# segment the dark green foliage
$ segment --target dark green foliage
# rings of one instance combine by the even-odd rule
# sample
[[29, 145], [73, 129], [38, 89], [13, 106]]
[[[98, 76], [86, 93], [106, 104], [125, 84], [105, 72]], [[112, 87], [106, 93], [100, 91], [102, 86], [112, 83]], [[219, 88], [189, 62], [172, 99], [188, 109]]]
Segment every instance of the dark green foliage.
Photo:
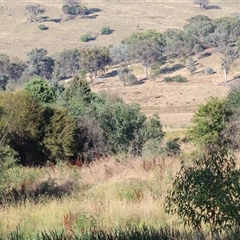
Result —
[[165, 39], [163, 35], [161, 33], [154, 30], [146, 30], [148, 31], [133, 33], [127, 38], [123, 40], [122, 41], [123, 44], [132, 45], [133, 45], [140, 41], [144, 41], [157, 43], [160, 47], [163, 47], [165, 44]]
[[44, 129], [44, 136], [43, 141], [44, 149], [47, 159], [53, 162], [56, 162], [60, 160], [68, 160], [73, 159], [76, 152], [76, 128], [75, 123], [71, 117], [67, 113], [66, 109], [47, 108], [45, 115], [46, 121]]
[[224, 140], [223, 135], [222, 137], [222, 132], [226, 127], [232, 115], [232, 111], [228, 108], [226, 100], [222, 100], [217, 98], [210, 98], [206, 104], [199, 105], [199, 108], [193, 117], [192, 121], [193, 125], [189, 129], [189, 134], [192, 139], [198, 144], [204, 146], [213, 144], [222, 145]]
[[135, 59], [141, 63], [144, 68], [146, 76], [147, 79], [148, 77], [148, 67], [149, 67], [161, 61], [162, 57], [163, 49], [165, 45], [165, 40], [164, 36], [160, 33], [156, 31], [152, 30], [147, 30], [149, 31], [143, 32], [133, 33], [131, 36], [123, 40], [122, 43], [125, 44], [129, 45], [131, 57]]
[[41, 49], [34, 48], [36, 49], [32, 49], [28, 54], [27, 53], [28, 59], [26, 63], [27, 67], [25, 71], [26, 73], [27, 74], [31, 76], [37, 75], [44, 78], [49, 79], [51, 79], [53, 71], [54, 66], [54, 62], [52, 58], [47, 56], [47, 50], [40, 48]]
[[43, 114], [44, 110], [40, 103], [29, 93], [25, 91], [18, 91], [16, 92], [8, 92], [0, 94], [0, 105], [3, 109], [4, 115], [3, 113], [2, 119], [4, 134], [6, 134], [6, 138], [5, 142], [13, 149], [19, 154], [21, 164], [25, 165], [32, 164], [35, 162], [43, 160], [43, 155], [41, 152], [41, 148], [40, 144], [42, 135], [42, 128], [44, 123]]
[[59, 80], [72, 77], [72, 76], [80, 71], [80, 51], [77, 49], [74, 49], [70, 50], [66, 50], [62, 52], [61, 52], [55, 56], [54, 72], [53, 75], [57, 80]]
[[232, 88], [227, 97], [227, 104], [229, 108], [235, 109], [239, 109], [240, 107], [240, 89], [236, 87], [234, 88]]
[[79, 15], [83, 15], [87, 14], [88, 10], [85, 6], [81, 6], [78, 4], [71, 5], [65, 4], [64, 6], [63, 4], [62, 10], [64, 14], [76, 16]]
[[49, 28], [43, 24], [39, 24], [41, 25], [38, 25], [38, 28], [41, 30], [48, 30]]
[[177, 75], [173, 77], [164, 77], [163, 81], [164, 80], [166, 82], [176, 82], [180, 83], [187, 82], [187, 79], [186, 78], [181, 76], [182, 75]]
[[102, 128], [100, 126], [96, 119], [87, 115], [83, 115], [85, 116], [80, 116], [77, 120], [77, 140], [78, 156], [82, 161], [86, 162], [90, 162], [94, 160], [96, 158], [103, 156], [107, 153], [107, 150], [106, 145], [107, 147], [106, 141], [104, 137], [104, 132]]
[[182, 151], [181, 150], [179, 143], [175, 140], [170, 140], [172, 141], [168, 141], [165, 146], [165, 151], [167, 156], [173, 156], [178, 154]]
[[222, 36], [222, 38], [227, 38], [229, 42], [235, 42], [237, 39], [240, 33], [240, 27], [239, 29], [240, 19], [236, 17], [223, 17], [221, 18], [215, 19], [214, 22], [215, 23], [217, 27], [216, 29], [216, 33]]
[[52, 86], [49, 85], [44, 79], [40, 78], [32, 78], [28, 83], [24, 84], [23, 89], [24, 89], [34, 96], [39, 102], [47, 104], [49, 103], [53, 103], [55, 101], [56, 95], [55, 97], [55, 92]]
[[185, 33], [191, 38], [192, 38], [194, 42], [193, 47], [195, 44], [199, 44], [204, 47], [207, 47], [206, 37], [211, 34], [214, 33], [216, 27], [213, 21], [214, 20], [212, 20], [206, 16], [202, 15], [197, 15], [188, 19], [186, 25], [185, 23], [184, 29]]
[[[84, 231], [80, 234], [77, 234], [73, 236], [66, 235], [63, 230], [61, 231], [51, 230], [37, 233], [37, 235], [33, 234], [30, 235], [24, 232], [19, 228], [12, 231], [8, 239], [11, 240], [23, 240], [27, 239], [46, 240], [109, 240], [170, 240], [174, 239], [179, 240], [193, 239], [196, 235], [193, 231], [188, 232], [184, 231], [184, 232], [178, 230], [167, 226], [163, 227], [156, 228], [149, 226], [143, 224], [142, 226], [136, 225], [130, 225], [126, 227], [121, 227], [121, 226], [113, 228], [103, 227], [92, 227], [90, 231]], [[238, 240], [240, 232], [239, 228], [234, 228], [224, 234], [223, 240]], [[209, 239], [208, 234], [204, 235], [201, 231], [197, 234], [200, 240], [205, 240]], [[5, 237], [0, 236], [1, 240]]]
[[104, 130], [104, 135], [107, 142], [108, 150], [113, 153], [122, 152], [128, 152], [131, 144], [136, 139], [138, 131], [142, 128], [144, 123], [146, 119], [145, 115], [141, 113], [139, 105], [134, 104], [128, 105], [118, 101], [114, 102], [107, 101], [104, 105], [102, 104], [97, 104], [95, 112], [95, 116], [102, 129]]
[[166, 44], [164, 48], [165, 53], [167, 54], [169, 58], [176, 56], [183, 56], [190, 52], [192, 50], [188, 48], [188, 44], [185, 44], [190, 40], [187, 40], [185, 34], [182, 30], [178, 29], [168, 29], [163, 33], [166, 41]]
[[160, 139], [163, 135], [161, 123], [158, 118], [152, 118], [148, 121], [146, 121], [146, 116], [140, 112], [140, 107], [135, 104], [127, 105], [120, 99], [102, 92], [99, 96], [91, 92], [88, 82], [85, 79], [85, 75], [83, 74], [79, 76], [76, 76], [70, 84], [64, 91], [58, 101], [58, 105], [64, 106], [72, 117], [77, 120], [78, 132], [79, 132], [78, 139], [80, 155], [89, 157], [104, 154], [105, 151], [114, 153], [130, 151], [135, 154], [141, 153], [143, 144], [150, 139]]
[[240, 189], [239, 185], [240, 177], [240, 171], [235, 169], [235, 160], [233, 156], [229, 154], [227, 149], [223, 147], [224, 148], [218, 148], [210, 147], [204, 152], [195, 157], [193, 166], [182, 165], [181, 169], [177, 174], [173, 184], [173, 187], [166, 198], [165, 208], [168, 213], [178, 214], [185, 224], [191, 226], [195, 229], [200, 230], [203, 223], [209, 225], [213, 237], [219, 239], [219, 234], [221, 230], [228, 229], [239, 226], [240, 217], [239, 213], [240, 209], [240, 205], [238, 200], [240, 196]]
[[83, 70], [79, 75], [74, 76], [74, 78], [70, 81], [69, 85], [65, 90], [65, 91], [60, 94], [59, 99], [60, 101], [64, 101], [59, 103], [66, 107], [67, 107], [69, 111], [69, 113], [73, 118], [77, 118], [79, 116], [83, 114], [83, 108], [87, 108], [90, 103], [95, 99], [96, 99], [96, 94], [92, 92], [86, 79], [86, 74]]
[[109, 26], [103, 26], [101, 29], [101, 34], [104, 35], [108, 35], [112, 32], [111, 31]]
[[85, 34], [81, 36], [80, 39], [82, 42], [87, 42], [91, 40], [92, 40], [92, 36], [89, 34]]
[[9, 79], [9, 75], [5, 73], [0, 73], [0, 90], [1, 90], [5, 91], [6, 89], [7, 84]]
[[153, 114], [149, 119], [145, 121], [143, 126], [139, 129], [138, 134], [136, 138], [133, 143], [133, 148], [132, 152], [135, 154], [142, 154], [142, 151], [148, 155], [160, 155], [164, 152], [163, 151], [161, 144], [164, 136], [164, 133], [162, 129], [162, 125], [160, 121], [159, 117], [157, 114]]

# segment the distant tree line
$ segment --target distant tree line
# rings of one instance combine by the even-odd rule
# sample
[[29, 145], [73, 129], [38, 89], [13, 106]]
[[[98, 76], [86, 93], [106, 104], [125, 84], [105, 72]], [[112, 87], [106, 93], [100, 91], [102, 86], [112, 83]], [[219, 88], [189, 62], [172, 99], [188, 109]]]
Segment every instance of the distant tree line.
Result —
[[[18, 60], [12, 63], [8, 55], [0, 54], [0, 85], [1, 89], [14, 88], [14, 85], [20, 85], [27, 81], [33, 76], [39, 76], [55, 84], [60, 80], [71, 77], [75, 74], [83, 70], [90, 73], [93, 81], [97, 78], [98, 75], [104, 73], [106, 66], [113, 64], [119, 64], [118, 72], [119, 78], [124, 85], [136, 83], [136, 78], [128, 68], [129, 63], [138, 62], [143, 66], [146, 78], [149, 78], [149, 68], [154, 68], [155, 77], [160, 71], [160, 66], [168, 59], [179, 57], [184, 58], [194, 55], [200, 56], [205, 49], [212, 47], [216, 48], [221, 54], [221, 65], [224, 75], [224, 80], [227, 81], [227, 75], [233, 62], [238, 56], [238, 51], [240, 44], [240, 18], [236, 17], [226, 17], [213, 20], [203, 15], [198, 15], [187, 20], [183, 30], [175, 29], [168, 29], [162, 33], [152, 30], [134, 33], [127, 38], [122, 40], [120, 45], [108, 48], [104, 47], [100, 47], [76, 49], [68, 49], [50, 56], [45, 49], [33, 49], [27, 54], [28, 58], [25, 62]], [[188, 69], [191, 73], [194, 72], [194, 64], [190, 61], [188, 64]]]
[[[142, 154], [146, 148], [152, 148], [153, 153], [157, 148], [166, 153], [162, 144], [163, 134], [161, 124], [157, 116], [147, 119], [145, 115], [141, 113], [138, 104], [127, 105], [115, 95], [109, 95], [105, 93], [95, 94], [90, 90], [89, 84], [86, 80], [86, 73], [89, 73], [93, 82], [100, 74], [104, 74], [105, 67], [112, 64], [118, 65], [117, 74], [124, 85], [133, 84], [138, 80], [127, 66], [131, 63], [139, 63], [143, 66], [147, 79], [149, 76], [148, 69], [154, 67], [156, 74], [160, 72], [161, 66], [167, 59], [190, 56], [199, 53], [210, 47], [215, 47], [222, 55], [222, 64], [225, 80], [231, 65], [238, 56], [240, 26], [240, 19], [236, 17], [229, 17], [212, 20], [202, 15], [198, 15], [187, 20], [183, 30], [169, 29], [162, 33], [152, 30], [134, 33], [122, 41], [121, 45], [109, 48], [100, 47], [64, 50], [51, 56], [45, 49], [33, 49], [27, 54], [28, 58], [25, 62], [18, 59], [12, 60], [5, 54], [0, 54], [0, 87], [2, 91], [0, 97], [2, 144], [16, 151], [22, 164], [26, 165], [33, 164], [37, 161], [44, 163], [48, 160], [56, 163], [57, 159], [72, 160], [79, 158], [84, 161], [90, 161], [98, 156], [106, 155], [111, 153], [128, 152], [135, 155]], [[191, 74], [195, 70], [193, 60], [189, 59], [188, 69]], [[66, 85], [62, 85], [60, 79], [74, 78]]]

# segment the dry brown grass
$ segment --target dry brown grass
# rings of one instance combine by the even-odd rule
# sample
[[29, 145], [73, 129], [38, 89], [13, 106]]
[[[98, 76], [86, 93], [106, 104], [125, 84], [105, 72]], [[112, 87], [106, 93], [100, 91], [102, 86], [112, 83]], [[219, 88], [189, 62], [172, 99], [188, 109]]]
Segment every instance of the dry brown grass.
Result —
[[[31, 1], [23, 3], [19, 1], [4, 2], [0, 3], [0, 20], [2, 24], [0, 26], [0, 48], [2, 53], [26, 59], [26, 53], [35, 47], [47, 49], [51, 55], [64, 49], [84, 47], [95, 45], [106, 46], [119, 44], [123, 38], [129, 36], [132, 32], [141, 31], [137, 29], [137, 25], [141, 30], [154, 29], [159, 31], [163, 31], [168, 28], [182, 28], [187, 19], [197, 14], [204, 14], [214, 19], [219, 17], [228, 16], [236, 12], [240, 3], [233, 0], [227, 1], [211, 1], [209, 6], [218, 6], [219, 10], [213, 7], [205, 11], [201, 11], [198, 5], [194, 5], [189, 1], [179, 1], [157, 0], [153, 2], [147, 1], [126, 1], [100, 0], [95, 2], [83, 1], [83, 4], [90, 8], [98, 8], [102, 11], [95, 13], [98, 15], [96, 19], [83, 19], [78, 17], [74, 20], [60, 22], [48, 21], [44, 22], [50, 29], [46, 31], [40, 31], [37, 27], [39, 23], [28, 23], [24, 14], [24, 9], [26, 5], [31, 3]], [[217, 96], [222, 97], [227, 95], [228, 88], [221, 85], [222, 81], [222, 73], [220, 67], [220, 57], [218, 53], [214, 53], [210, 57], [198, 60], [197, 73], [191, 76], [188, 75], [186, 68], [177, 71], [171, 74], [180, 74], [187, 77], [189, 82], [182, 84], [164, 83], [161, 76], [156, 82], [146, 81], [142, 84], [129, 87], [124, 87], [117, 80], [117, 78], [100, 80], [103, 82], [91, 87], [95, 91], [104, 90], [115, 92], [123, 98], [127, 103], [136, 102], [140, 104], [144, 112], [149, 115], [155, 112], [159, 113], [165, 129], [176, 128], [182, 128], [188, 126], [191, 118], [198, 105], [211, 96]], [[63, 18], [62, 8], [63, 2], [53, 0], [53, 1], [44, 0], [39, 2], [47, 9], [44, 16], [48, 16], [50, 20]], [[107, 25], [115, 31], [110, 35], [99, 36], [96, 40], [88, 43], [84, 43], [80, 42], [80, 36], [88, 31], [94, 35], [99, 32], [103, 25]], [[144, 78], [143, 71], [141, 67], [137, 65], [132, 67], [139, 80]], [[217, 73], [211, 76], [207, 76], [201, 72], [206, 67], [212, 67]], [[237, 64], [233, 71], [238, 74], [240, 71]]]
[[[26, 200], [24, 204], [19, 204], [1, 207], [0, 210], [0, 227], [2, 232], [6, 234], [15, 229], [19, 226], [24, 232], [28, 233], [52, 229], [61, 230], [66, 221], [71, 221], [68, 218], [69, 214], [74, 216], [74, 222], [83, 213], [87, 216], [92, 216], [98, 225], [106, 226], [110, 227], [132, 223], [146, 223], [155, 226], [163, 225], [165, 222], [172, 223], [174, 217], [165, 215], [163, 206], [165, 195], [172, 182], [172, 178], [180, 167], [180, 161], [175, 158], [156, 159], [146, 160], [138, 158], [118, 161], [112, 158], [94, 162], [87, 167], [79, 168], [74, 167], [70, 168], [62, 165], [58, 166], [54, 169], [41, 169], [45, 173], [47, 177], [51, 176], [58, 184], [62, 184], [64, 177], [66, 182], [74, 176], [75, 183], [78, 185], [78, 189], [73, 192], [71, 196], [67, 196], [60, 199], [56, 199], [41, 201], [37, 204], [30, 200]], [[135, 189], [133, 192], [132, 185]], [[73, 230], [76, 230], [73, 225]]]
[[[125, 86], [119, 81], [117, 77], [103, 79], [99, 82], [91, 86], [92, 91], [98, 92], [102, 90], [119, 95], [125, 102], [130, 103], [134, 102], [139, 103], [144, 113], [149, 115], [155, 112], [159, 113], [162, 122], [165, 130], [175, 128], [184, 128], [188, 126], [192, 117], [198, 106], [212, 96], [217, 97], [225, 97], [229, 91], [229, 86], [223, 84], [223, 80], [222, 71], [220, 67], [220, 57], [219, 53], [213, 53], [210, 57], [198, 60], [197, 61], [197, 70], [193, 75], [189, 75], [186, 67], [168, 74], [162, 74], [155, 82], [150, 80], [142, 80], [144, 77], [142, 67], [138, 65], [131, 66], [133, 72], [138, 78], [140, 84], [132, 86]], [[163, 77], [177, 75], [180, 74], [188, 79], [188, 82], [184, 83], [167, 83], [163, 81]], [[204, 71], [206, 67], [211, 67], [217, 72], [212, 75], [206, 75]], [[177, 60], [176, 62], [162, 66], [162, 68], [169, 67], [179, 62]], [[229, 74], [229, 79], [233, 79], [233, 72]], [[235, 71], [240, 68], [236, 67]]]
[[[1, 34], [0, 39], [0, 46], [1, 52], [22, 58], [26, 58], [26, 53], [35, 47], [40, 47], [45, 48], [52, 53], [75, 47], [94, 45], [108, 46], [110, 44], [116, 45], [124, 38], [131, 34], [132, 32], [137, 31], [137, 24], [142, 30], [151, 29], [162, 31], [168, 28], [182, 28], [185, 22], [185, 20], [197, 14], [205, 14], [212, 18], [215, 18], [232, 14], [239, 8], [240, 3], [233, 0], [227, 1], [211, 1], [211, 5], [219, 6], [220, 9], [209, 9], [205, 11], [201, 11], [198, 6], [188, 1], [179, 1], [157, 0], [153, 2], [145, 1], [115, 1], [111, 0], [87, 1], [82, 1], [84, 5], [90, 8], [97, 8], [101, 9], [96, 19], [86, 19], [78, 18], [74, 20], [57, 23], [49, 21], [43, 23], [49, 27], [49, 31], [40, 31], [37, 27], [38, 23], [27, 23], [24, 13], [25, 5], [38, 2], [42, 4], [46, 10], [45, 16], [49, 16], [50, 19], [60, 19], [63, 17], [62, 8], [63, 2], [59, 1], [54, 1], [43, 0], [41, 1], [30, 1], [26, 2], [18, 1], [5, 1], [0, 4], [0, 19], [1, 23], [0, 30]], [[88, 43], [81, 43], [79, 37], [87, 31], [94, 34], [99, 32], [103, 25], [108, 25], [115, 31], [109, 36], [99, 36], [96, 41]]]

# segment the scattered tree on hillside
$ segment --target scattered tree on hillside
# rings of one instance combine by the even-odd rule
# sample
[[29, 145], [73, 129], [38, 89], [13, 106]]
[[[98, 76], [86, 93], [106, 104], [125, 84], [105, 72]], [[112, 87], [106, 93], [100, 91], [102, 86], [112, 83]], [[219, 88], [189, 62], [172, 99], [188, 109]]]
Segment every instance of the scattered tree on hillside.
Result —
[[201, 9], [206, 9], [209, 3], [209, 0], [193, 0], [194, 5], [195, 4], [199, 4]]
[[153, 65], [161, 62], [162, 58], [163, 49], [155, 42], [151, 42], [146, 40], [142, 40], [135, 43], [130, 46], [130, 50], [133, 57], [141, 63], [144, 68], [144, 73], [145, 71], [146, 78], [149, 78], [148, 72], [148, 68]]
[[53, 72], [54, 78], [56, 78], [58, 80], [71, 77], [75, 74], [80, 71], [80, 51], [77, 49], [73, 49], [71, 50], [66, 50], [56, 55], [55, 59], [54, 70], [54, 74]]
[[43, 14], [45, 11], [45, 9], [43, 8], [41, 8], [40, 4], [36, 4], [34, 5], [27, 5], [25, 9], [25, 15], [27, 18], [29, 22], [35, 22], [39, 20], [39, 15]]
[[81, 56], [80, 63], [83, 69], [91, 73], [93, 77], [92, 80], [95, 80], [97, 76], [98, 71], [100, 70], [104, 70], [104, 67], [109, 64], [110, 60], [109, 54], [109, 50], [105, 47], [93, 47], [95, 48], [87, 49], [83, 49], [81, 52]]
[[165, 45], [165, 38], [163, 34], [154, 30], [146, 30], [148, 31], [132, 33], [128, 38], [126, 38], [123, 40], [122, 41], [123, 44], [132, 45], [140, 41], [144, 41], [153, 42], [157, 44], [161, 47], [164, 47]]
[[111, 48], [110, 49], [110, 57], [113, 64], [128, 64], [128, 63], [131, 59], [130, 53], [129, 46], [125, 44], [121, 44], [115, 47]]
[[236, 17], [223, 17], [221, 18], [215, 19], [214, 22], [216, 25], [216, 34], [220, 35], [220, 39], [226, 39], [231, 43], [235, 42], [240, 34], [240, 18]]
[[210, 45], [208, 41], [208, 38], [210, 34], [214, 33], [216, 26], [212, 20], [206, 16], [202, 15], [197, 15], [193, 17], [192, 17], [186, 21], [186, 23], [184, 26], [184, 31], [186, 35], [190, 38], [188, 41], [191, 39], [192, 45], [193, 48], [195, 44], [199, 44], [203, 47], [207, 48]]
[[31, 76], [36, 75], [47, 79], [51, 79], [53, 71], [54, 65], [54, 60], [50, 57], [47, 56], [48, 53], [47, 50], [40, 48], [41, 49], [34, 48], [36, 49], [33, 49], [27, 54], [28, 58], [27, 63], [26, 61], [27, 69], [26, 67], [25, 73]]
[[238, 57], [238, 53], [237, 49], [232, 48], [227, 45], [223, 44], [225, 45], [219, 46], [219, 49], [222, 55], [221, 58], [221, 66], [223, 71], [224, 77], [224, 81], [227, 82], [227, 76], [229, 72], [231, 67], [234, 62]]
[[88, 11], [87, 7], [83, 6], [81, 6], [81, 1], [79, 0], [65, 0], [66, 4], [64, 6], [63, 4], [62, 10], [64, 14], [74, 16], [80, 15], [84, 15], [87, 14]]
[[173, 57], [180, 56], [180, 57], [186, 55], [186, 54], [189, 50], [189, 48], [184, 46], [186, 45], [185, 37], [185, 33], [182, 30], [178, 29], [167, 29], [164, 33], [165, 41], [166, 39], [166, 44], [164, 48], [165, 53], [166, 53], [169, 58]]
[[16, 60], [18, 61], [14, 62], [10, 62], [10, 58], [6, 55], [4, 54], [0, 54], [0, 89], [2, 90], [6, 90], [7, 86], [7, 84], [9, 88], [13, 87], [8, 85], [13, 85], [21, 76], [25, 68], [25, 64], [21, 61], [17, 59]]
[[124, 66], [120, 66], [117, 70], [118, 76], [120, 80], [121, 81], [122, 81], [124, 86], [128, 85], [132, 85], [136, 83], [137, 81], [137, 79], [130, 69], [126, 66], [122, 65]]
[[190, 73], [191, 74], [192, 74], [196, 71], [196, 67], [194, 61], [192, 57], [189, 57], [187, 64], [187, 68]]

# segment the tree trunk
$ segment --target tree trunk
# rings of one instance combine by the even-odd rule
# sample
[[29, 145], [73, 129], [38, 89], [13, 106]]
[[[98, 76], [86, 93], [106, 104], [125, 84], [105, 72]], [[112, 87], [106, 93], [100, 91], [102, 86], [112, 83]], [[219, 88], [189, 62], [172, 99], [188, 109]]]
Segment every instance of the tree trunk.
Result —
[[148, 71], [148, 70], [147, 66], [144, 66], [145, 75], [147, 79], [149, 78]]
[[224, 81], [227, 82], [227, 71], [225, 67], [223, 67], [224, 77]]

